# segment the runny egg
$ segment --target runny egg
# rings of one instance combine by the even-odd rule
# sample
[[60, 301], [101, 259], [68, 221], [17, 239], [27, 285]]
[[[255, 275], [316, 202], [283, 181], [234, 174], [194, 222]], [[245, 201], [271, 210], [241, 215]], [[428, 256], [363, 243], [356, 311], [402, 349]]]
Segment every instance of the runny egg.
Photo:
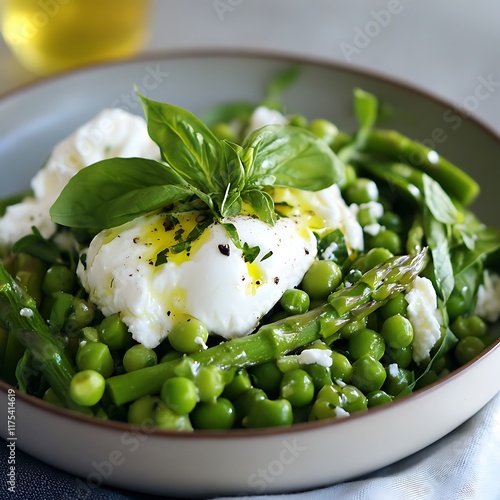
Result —
[[174, 324], [187, 316], [194, 317], [203, 322], [210, 332], [225, 338], [241, 336], [251, 333], [265, 314], [278, 302], [285, 290], [297, 286], [312, 263], [317, 253], [316, 239], [312, 231], [302, 224], [289, 218], [280, 218], [273, 227], [252, 216], [240, 215], [222, 220], [236, 228], [241, 244], [236, 246], [221, 223], [212, 223], [203, 231], [202, 235], [182, 249], [174, 247], [200, 223], [201, 212], [177, 214], [175, 219], [163, 213], [156, 213], [141, 217], [119, 227], [102, 231], [93, 239], [86, 253], [85, 264], [80, 263], [77, 273], [92, 301], [101, 309], [104, 315], [118, 313], [131, 332], [135, 340], [150, 348], [155, 347], [166, 337]]

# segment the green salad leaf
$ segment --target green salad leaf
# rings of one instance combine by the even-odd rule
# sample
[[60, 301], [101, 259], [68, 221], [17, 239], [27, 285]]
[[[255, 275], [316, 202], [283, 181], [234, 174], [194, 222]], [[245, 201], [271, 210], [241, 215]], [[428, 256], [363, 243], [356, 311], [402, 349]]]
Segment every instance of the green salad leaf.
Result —
[[70, 227], [97, 230], [120, 225], [137, 217], [160, 209], [168, 211], [170, 206], [178, 202], [186, 203], [195, 198], [201, 200], [212, 213], [214, 221], [241, 213], [245, 201], [257, 216], [271, 225], [276, 221], [273, 199], [262, 189], [273, 184], [307, 190], [320, 190], [344, 179], [344, 166], [324, 141], [308, 131], [297, 127], [282, 125], [271, 125], [260, 128], [251, 134], [239, 145], [226, 140], [219, 140], [203, 122], [187, 110], [140, 96], [144, 108], [149, 135], [159, 147], [162, 161], [139, 158], [113, 158], [101, 161], [83, 169], [71, 179], [51, 208], [50, 215], [56, 223]]

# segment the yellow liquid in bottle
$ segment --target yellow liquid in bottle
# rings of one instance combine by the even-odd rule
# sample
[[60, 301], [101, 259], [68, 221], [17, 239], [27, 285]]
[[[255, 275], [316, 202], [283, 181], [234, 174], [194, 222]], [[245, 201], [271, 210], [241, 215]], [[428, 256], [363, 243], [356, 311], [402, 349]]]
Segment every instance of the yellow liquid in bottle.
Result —
[[22, 64], [36, 73], [43, 74], [59, 71], [93, 62], [127, 57], [134, 54], [146, 41], [148, 33], [149, 1], [145, 0], [3, 0], [2, 23], [2, 34], [8, 46]]

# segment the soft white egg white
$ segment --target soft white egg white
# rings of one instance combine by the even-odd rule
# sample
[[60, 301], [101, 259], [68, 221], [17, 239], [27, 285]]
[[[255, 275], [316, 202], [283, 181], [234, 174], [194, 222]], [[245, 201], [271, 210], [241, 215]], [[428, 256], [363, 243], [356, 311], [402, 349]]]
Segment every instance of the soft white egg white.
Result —
[[168, 334], [173, 325], [190, 315], [203, 322], [212, 334], [227, 338], [250, 334], [265, 314], [278, 302], [285, 290], [297, 286], [316, 256], [316, 239], [309, 229], [291, 219], [281, 218], [273, 227], [251, 216], [241, 215], [223, 220], [234, 225], [241, 241], [251, 247], [259, 247], [258, 256], [251, 262], [246, 261], [242, 248], [237, 248], [221, 223], [212, 223], [188, 249], [176, 254], [166, 252], [166, 261], [158, 265], [158, 255], [165, 256], [165, 250], [175, 244], [180, 232], [187, 234], [196, 224], [199, 212], [179, 214], [177, 224], [173, 224], [165, 214], [157, 213], [138, 218], [120, 227], [102, 231], [92, 241], [86, 255], [86, 265], [80, 264], [78, 274], [92, 301], [107, 315], [118, 313], [131, 332], [135, 340], [148, 347], [156, 347]]

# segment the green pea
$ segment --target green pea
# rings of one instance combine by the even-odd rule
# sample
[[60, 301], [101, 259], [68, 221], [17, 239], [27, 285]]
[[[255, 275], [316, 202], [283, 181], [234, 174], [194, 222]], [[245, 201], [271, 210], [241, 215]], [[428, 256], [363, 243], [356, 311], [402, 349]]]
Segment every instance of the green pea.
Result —
[[328, 260], [315, 260], [305, 274], [300, 287], [308, 294], [311, 299], [324, 299], [340, 285], [342, 281], [342, 270], [335, 262]]
[[353, 370], [351, 378], [351, 383], [360, 389], [362, 392], [367, 393], [381, 388], [386, 378], [386, 372], [384, 366], [376, 359], [369, 355], [364, 355], [355, 361], [352, 366]]
[[188, 432], [193, 430], [192, 424], [188, 415], [180, 415], [172, 410], [161, 401], [156, 406], [154, 414], [154, 417], [156, 425], [159, 429], [169, 430], [184, 431]]
[[157, 365], [157, 356], [156, 352], [152, 349], [148, 348], [141, 344], [136, 344], [128, 349], [125, 353], [123, 357], [123, 365], [127, 373], [151, 366]]
[[75, 331], [88, 326], [92, 323], [95, 315], [95, 308], [91, 303], [83, 299], [76, 297], [74, 297], [72, 301], [72, 311], [66, 320], [64, 326], [65, 331]]
[[358, 359], [365, 355], [369, 355], [378, 361], [382, 357], [385, 351], [385, 342], [382, 336], [378, 333], [368, 328], [365, 328], [354, 333], [348, 340], [348, 349], [350, 356], [355, 359]]
[[343, 399], [342, 404], [342, 408], [350, 414], [358, 411], [362, 411], [367, 409], [367, 399], [365, 395], [356, 387], [352, 385], [340, 385], [338, 389]]
[[103, 319], [98, 329], [101, 341], [108, 345], [111, 350], [125, 349], [131, 346], [133, 341], [130, 333], [126, 325], [123, 323], [118, 314], [113, 314]]
[[401, 239], [399, 235], [393, 231], [386, 229], [382, 229], [379, 233], [374, 236], [370, 237], [370, 247], [381, 247], [385, 248], [393, 254], [395, 255], [401, 253]]
[[251, 367], [250, 374], [253, 385], [264, 390], [269, 397], [277, 397], [279, 393], [281, 381], [283, 375], [277, 366], [276, 362], [272, 361]]
[[460, 365], [464, 365], [482, 352], [486, 347], [484, 343], [480, 338], [473, 336], [468, 336], [459, 340], [455, 348], [455, 357]]
[[365, 255], [363, 260], [363, 264], [362, 271], [365, 272], [383, 263], [390, 258], [393, 257], [393, 253], [389, 249], [381, 247], [376, 247], [369, 250]]
[[234, 405], [236, 412], [238, 422], [241, 422], [244, 417], [248, 415], [250, 409], [256, 402], [267, 398], [266, 394], [262, 389], [254, 388], [250, 388], [235, 398]]
[[162, 363], [175, 360], [180, 358], [184, 355], [178, 351], [174, 350], [167, 352], [161, 357], [160, 362], [161, 363]]
[[307, 118], [303, 115], [299, 114], [295, 114], [291, 116], [290, 117], [288, 121], [289, 125], [296, 126], [296, 127], [305, 128], [308, 126], [308, 122]]
[[480, 317], [476, 315], [466, 317], [460, 316], [455, 319], [451, 325], [451, 329], [454, 334], [460, 339], [470, 336], [483, 337], [486, 333], [487, 329], [487, 325]]
[[228, 399], [220, 398], [215, 401], [209, 403], [207, 402], [198, 404], [191, 414], [191, 420], [194, 428], [201, 429], [229, 429], [233, 427], [235, 420], [235, 409], [231, 402]]
[[385, 304], [379, 309], [380, 316], [384, 319], [397, 315], [406, 316], [407, 306], [408, 304], [403, 293], [399, 293], [392, 298]]
[[74, 273], [67, 267], [60, 265], [52, 265], [47, 271], [43, 279], [42, 285], [42, 289], [45, 294], [50, 295], [60, 292], [72, 293], [75, 287], [76, 282]]
[[263, 399], [255, 402], [255, 403], [250, 409], [248, 414], [242, 421], [244, 427], [251, 428], [258, 428], [282, 426], [290, 426], [293, 422], [293, 412], [292, 407], [289, 401], [285, 399], [277, 399], [275, 400]]
[[290, 289], [285, 291], [280, 300], [280, 304], [284, 310], [291, 314], [301, 314], [306, 312], [309, 308], [310, 304], [310, 300], [309, 296], [305, 291], [297, 289]]
[[202, 366], [199, 370], [194, 381], [198, 390], [198, 394], [200, 402], [214, 402], [222, 393], [224, 389], [224, 382], [222, 374], [218, 368], [212, 364], [208, 366]]
[[338, 331], [343, 339], [348, 339], [356, 332], [362, 329], [366, 328], [366, 323], [367, 319], [365, 316], [364, 318], [349, 322], [343, 327]]
[[397, 214], [391, 211], [385, 211], [378, 221], [380, 224], [390, 230], [399, 234], [402, 232], [402, 222], [401, 217]]
[[231, 142], [238, 142], [238, 138], [231, 126], [226, 123], [218, 123], [212, 126], [212, 132], [216, 135], [218, 139], [223, 140], [227, 140]]
[[198, 401], [198, 389], [193, 381], [185, 377], [173, 377], [168, 379], [163, 383], [160, 394], [161, 400], [172, 410], [178, 414], [182, 415], [190, 413], [195, 407]]
[[60, 400], [51, 386], [45, 392], [43, 396], [43, 400], [49, 403], [60, 407], [64, 407], [63, 403]]
[[114, 361], [108, 346], [100, 342], [87, 342], [81, 344], [76, 354], [76, 363], [78, 370], [94, 370], [100, 373], [105, 378], [110, 377], [114, 371]]
[[97, 328], [88, 326], [81, 329], [81, 339], [88, 342], [100, 342], [99, 335]]
[[376, 390], [367, 394], [367, 403], [369, 408], [373, 407], [378, 406], [392, 402], [392, 397], [383, 390]]
[[349, 360], [346, 356], [341, 353], [333, 350], [331, 356], [332, 360], [332, 364], [330, 368], [331, 377], [334, 381], [337, 380], [341, 380], [347, 384], [350, 380], [352, 372], [352, 366]]
[[208, 339], [209, 333], [205, 325], [197, 319], [192, 317], [188, 317], [185, 319], [175, 324], [169, 333], [168, 338], [173, 348], [180, 352], [189, 354], [203, 349]]
[[391, 363], [395, 363], [402, 368], [407, 368], [412, 362], [412, 350], [411, 346], [406, 347], [402, 348], [394, 348], [386, 345], [385, 356], [386, 360], [388, 360], [387, 364]]
[[308, 373], [312, 380], [314, 385], [315, 390], [320, 390], [324, 385], [328, 385], [332, 383], [332, 379], [330, 369], [324, 366], [319, 365], [315, 363], [304, 365], [303, 369]]
[[150, 395], [146, 395], [136, 400], [129, 406], [127, 416], [127, 421], [132, 424], [146, 427], [152, 427], [154, 422], [154, 414], [155, 408], [159, 400], [158, 397]]
[[280, 397], [289, 401], [293, 407], [299, 407], [307, 405], [313, 400], [315, 389], [313, 380], [305, 370], [301, 369], [297, 369], [285, 373], [282, 379], [280, 387]]
[[410, 346], [414, 337], [412, 324], [407, 318], [398, 314], [387, 318], [382, 325], [381, 334], [387, 345], [396, 348], [400, 348]]
[[70, 381], [69, 393], [74, 402], [83, 406], [92, 406], [98, 403], [104, 394], [105, 386], [105, 379], [100, 373], [94, 370], [83, 370], [75, 374]]
[[310, 421], [321, 420], [329, 418], [336, 418], [340, 416], [347, 416], [348, 414], [342, 407], [343, 400], [342, 396], [338, 390], [338, 386], [329, 385], [331, 386], [324, 386], [318, 393], [310, 412], [309, 419]]
[[413, 377], [412, 373], [408, 370], [398, 367], [395, 363], [387, 366], [386, 369], [386, 378], [384, 383], [382, 389], [391, 396], [395, 397], [404, 392], [413, 381]]
[[379, 193], [377, 185], [374, 181], [363, 177], [358, 177], [354, 183], [346, 188], [345, 193], [346, 200], [349, 204], [354, 203], [359, 205], [360, 204], [367, 203], [371, 201], [378, 201], [379, 197]]
[[313, 119], [309, 124], [309, 130], [314, 134], [325, 141], [327, 144], [331, 144], [335, 139], [338, 133], [338, 128], [331, 122], [325, 119]]
[[373, 216], [373, 212], [370, 208], [369, 206], [360, 206], [360, 207], [357, 214], [357, 219], [359, 224], [363, 227], [367, 226], [371, 224], [376, 223], [377, 219]]
[[464, 315], [468, 312], [469, 306], [468, 302], [463, 295], [455, 289], [454, 289], [451, 294], [446, 303], [446, 309], [449, 317], [450, 323], [459, 316]]
[[232, 401], [240, 395], [252, 387], [250, 377], [248, 373], [245, 369], [240, 369], [235, 375], [233, 379], [230, 383], [225, 386], [222, 396]]

